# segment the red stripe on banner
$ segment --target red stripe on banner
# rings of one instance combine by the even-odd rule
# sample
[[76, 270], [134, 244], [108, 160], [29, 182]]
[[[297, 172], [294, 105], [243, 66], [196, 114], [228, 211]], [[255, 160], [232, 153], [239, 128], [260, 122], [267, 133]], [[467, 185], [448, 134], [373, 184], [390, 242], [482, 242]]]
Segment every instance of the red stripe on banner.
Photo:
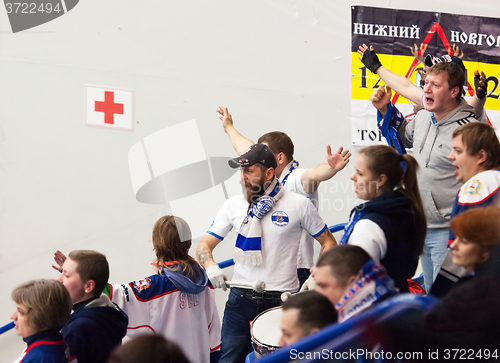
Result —
[[[440, 24], [435, 22], [432, 26], [422, 44], [423, 45], [427, 45], [430, 41], [436, 32], [436, 30], [440, 38], [447, 52], [450, 47], [449, 42]], [[408, 79], [410, 78], [419, 62], [415, 57], [405, 77]], [[470, 96], [474, 96], [475, 93], [473, 88], [467, 80], [467, 90]], [[395, 93], [391, 103], [395, 104], [399, 98], [399, 94]], [[421, 51], [419, 49], [419, 55], [421, 55]], [[451, 53], [454, 52], [450, 49]]]

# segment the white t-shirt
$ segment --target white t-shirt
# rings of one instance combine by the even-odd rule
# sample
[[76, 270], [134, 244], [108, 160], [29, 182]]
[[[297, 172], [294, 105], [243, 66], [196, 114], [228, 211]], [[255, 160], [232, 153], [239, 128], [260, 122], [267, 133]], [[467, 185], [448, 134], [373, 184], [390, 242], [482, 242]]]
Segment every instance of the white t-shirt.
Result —
[[374, 222], [368, 219], [360, 219], [355, 225], [347, 242], [350, 245], [355, 245], [361, 247], [370, 255], [372, 259], [379, 263], [381, 259], [383, 259], [387, 251], [387, 240], [384, 231]]
[[[283, 190], [283, 194], [270, 211], [261, 219], [262, 237], [262, 254], [263, 260], [261, 266], [249, 266], [238, 263], [235, 264], [233, 280], [252, 283], [256, 280], [263, 280], [266, 284], [266, 290], [291, 291], [297, 291], [299, 287], [297, 276], [297, 254], [303, 229], [314, 237], [321, 235], [327, 227], [310, 200], [298, 194]], [[219, 211], [212, 225], [207, 232], [221, 240], [227, 235], [232, 228], [239, 230], [248, 210], [248, 203], [242, 194], [228, 199]], [[276, 215], [281, 215], [280, 222], [276, 222]]]
[[[311, 194], [308, 194], [304, 189], [301, 180], [302, 175], [307, 169], [299, 167], [290, 172], [284, 186], [285, 189], [303, 196], [311, 200], [311, 201], [317, 210], [319, 206], [318, 190]], [[297, 261], [297, 268], [311, 268], [314, 264], [313, 258], [314, 254], [314, 238], [304, 230], [302, 233], [299, 251]], [[293, 161], [291, 161], [284, 169], [279, 179], [282, 184], [284, 179], [288, 173]]]

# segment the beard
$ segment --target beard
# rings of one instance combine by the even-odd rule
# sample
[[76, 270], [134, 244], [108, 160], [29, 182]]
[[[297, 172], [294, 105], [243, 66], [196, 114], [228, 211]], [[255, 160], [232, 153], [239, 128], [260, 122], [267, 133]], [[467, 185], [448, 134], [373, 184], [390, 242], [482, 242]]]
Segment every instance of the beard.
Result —
[[258, 183], [259, 184], [253, 185], [249, 183], [243, 183], [244, 186], [250, 188], [246, 193], [246, 198], [249, 204], [252, 204], [256, 202], [264, 193], [266, 188], [265, 187], [265, 180], [264, 176], [262, 176]]

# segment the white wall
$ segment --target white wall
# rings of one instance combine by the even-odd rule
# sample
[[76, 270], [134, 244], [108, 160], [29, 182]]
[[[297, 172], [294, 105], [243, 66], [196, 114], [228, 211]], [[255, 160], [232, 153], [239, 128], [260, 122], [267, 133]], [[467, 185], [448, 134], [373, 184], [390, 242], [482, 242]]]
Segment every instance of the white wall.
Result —
[[[215, 110], [220, 105], [228, 106], [238, 129], [253, 140], [266, 131], [283, 130], [291, 136], [296, 146], [296, 157], [306, 167], [324, 161], [325, 146], [330, 143], [334, 149], [350, 144], [350, 8], [345, 2], [320, 0], [175, 1], [84, 0], [67, 14], [51, 22], [21, 33], [12, 34], [5, 11], [0, 10], [0, 279], [3, 283], [0, 295], [0, 325], [7, 324], [14, 307], [9, 294], [15, 286], [32, 278], [56, 278], [58, 274], [51, 269], [52, 253], [57, 249], [67, 252], [77, 248], [96, 249], [105, 253], [110, 261], [112, 283], [124, 282], [151, 274], [149, 263], [152, 259], [151, 230], [156, 219], [170, 212], [170, 206], [140, 204], [135, 200], [129, 176], [127, 153], [133, 144], [157, 130], [191, 119], [197, 120], [207, 156], [231, 156], [235, 154], [221, 126]], [[84, 126], [84, 88], [85, 84], [134, 89], [134, 132], [118, 131]], [[470, 1], [387, 1], [360, 1], [357, 5], [388, 7], [500, 17], [500, 9], [496, 0], [485, 0], [478, 5]], [[329, 225], [346, 221], [355, 198], [348, 178], [353, 172], [352, 163], [343, 172], [321, 187], [322, 199], [337, 200], [336, 204], [322, 209], [321, 214]], [[10, 362], [23, 350], [24, 342], [12, 331], [0, 336], [0, 362]], [[229, 238], [214, 252], [217, 260], [231, 258], [233, 239]], [[222, 305], [225, 295], [217, 292]]]

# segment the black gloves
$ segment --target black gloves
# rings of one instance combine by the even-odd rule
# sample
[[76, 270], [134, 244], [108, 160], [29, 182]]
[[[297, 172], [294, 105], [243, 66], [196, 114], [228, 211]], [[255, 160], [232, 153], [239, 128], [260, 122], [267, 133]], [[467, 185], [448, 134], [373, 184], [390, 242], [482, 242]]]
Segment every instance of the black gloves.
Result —
[[379, 69], [382, 65], [380, 62], [378, 57], [374, 50], [367, 49], [363, 54], [361, 61], [369, 70], [375, 74], [377, 73], [378, 67]]
[[474, 85], [478, 99], [484, 99], [487, 93], [487, 81], [483, 87], [480, 83], [480, 78], [482, 77], [478, 74], [477, 73], [474, 77]]

